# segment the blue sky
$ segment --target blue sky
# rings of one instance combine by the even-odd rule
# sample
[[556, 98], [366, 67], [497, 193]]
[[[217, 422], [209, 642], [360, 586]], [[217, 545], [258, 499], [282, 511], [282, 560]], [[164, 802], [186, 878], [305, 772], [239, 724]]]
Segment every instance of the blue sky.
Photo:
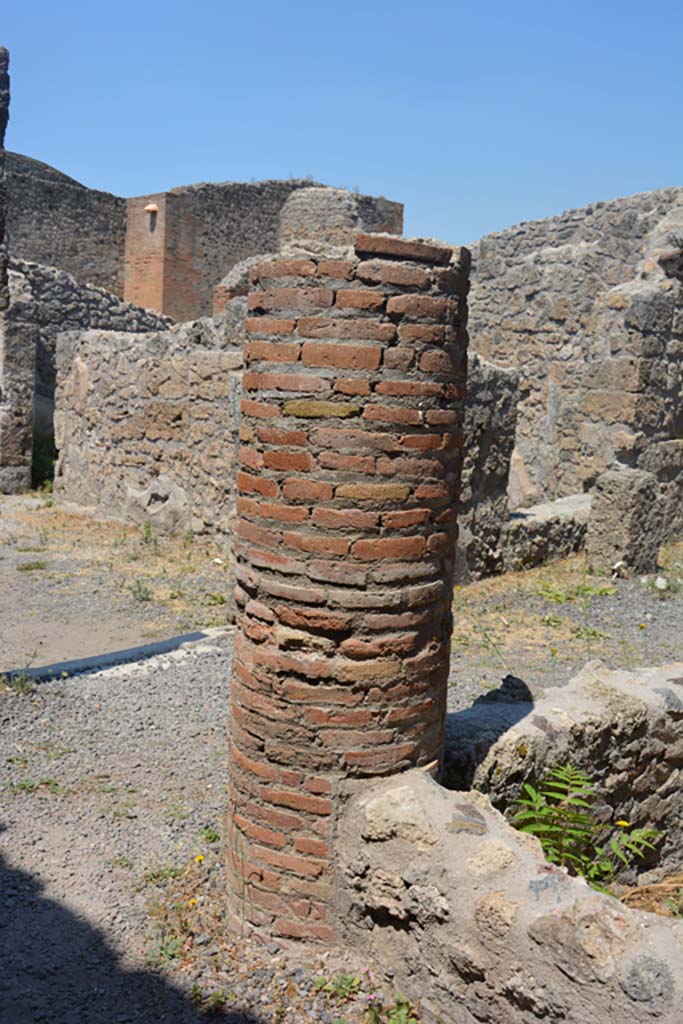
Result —
[[196, 181], [239, 180], [300, 176], [401, 200], [406, 204], [405, 231], [466, 243], [487, 232], [598, 200], [683, 183], [683, 2], [622, 0], [462, 3], [347, 0], [343, 3], [273, 2], [118, 0], [116, 4], [46, 0], [3, 0], [0, 42], [11, 49], [12, 103], [7, 147], [46, 161], [87, 184], [122, 195], [144, 194]]

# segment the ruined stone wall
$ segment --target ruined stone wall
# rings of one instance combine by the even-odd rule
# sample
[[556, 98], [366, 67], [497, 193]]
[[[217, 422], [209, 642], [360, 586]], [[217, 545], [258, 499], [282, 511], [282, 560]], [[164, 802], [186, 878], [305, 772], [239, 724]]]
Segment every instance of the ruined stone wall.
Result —
[[233, 910], [269, 934], [329, 942], [337, 934], [330, 908], [333, 833], [342, 780], [395, 773], [440, 758], [450, 649], [452, 583], [464, 411], [468, 252], [380, 235], [360, 235], [351, 258], [273, 261], [251, 272], [238, 485], [237, 602], [240, 608], [231, 694], [230, 838]]
[[45, 164], [22, 155], [7, 153], [7, 180], [9, 203], [7, 226], [10, 250], [14, 258], [27, 260], [58, 268], [73, 275], [79, 282], [92, 284], [120, 296], [123, 292], [123, 264], [126, 217], [125, 201], [111, 194], [91, 189]]
[[234, 471], [242, 359], [240, 319], [230, 322], [199, 321], [159, 332], [135, 335], [100, 331], [75, 332], [59, 335], [57, 354], [58, 384], [56, 398], [55, 435], [59, 453], [55, 482], [56, 498], [95, 509], [100, 516], [153, 522], [155, 531], [210, 531], [220, 538], [229, 535], [234, 504]]
[[[320, 245], [340, 244], [341, 238], [330, 239], [330, 221], [336, 226], [342, 216], [346, 227], [342, 244], [349, 244], [359, 229], [384, 230], [399, 233], [402, 229], [402, 204], [323, 187], [312, 187], [308, 180], [202, 184], [178, 188], [170, 192], [128, 200], [124, 294], [127, 299], [163, 311], [180, 321], [213, 313], [213, 289], [237, 262], [257, 254], [273, 252], [299, 238], [314, 235]], [[144, 208], [155, 204], [159, 209], [152, 217]]]
[[55, 362], [56, 342], [58, 332], [70, 329], [108, 328], [139, 332], [153, 331], [171, 322], [148, 311], [130, 305], [103, 289], [80, 284], [70, 275], [52, 268], [11, 258], [9, 262], [9, 306], [4, 315], [3, 431], [0, 435], [0, 462], [7, 467], [4, 477], [0, 476], [0, 491], [9, 492], [22, 490], [30, 486], [34, 436], [37, 432], [51, 438], [56, 374]]
[[458, 511], [458, 553], [456, 561], [456, 577], [459, 583], [501, 572], [503, 565], [502, 535], [508, 519], [508, 484], [511, 456], [515, 441], [515, 428], [519, 395], [517, 371], [494, 366], [475, 354], [470, 354], [468, 369], [464, 435], [465, 439], [460, 501]]
[[8, 312], [10, 300], [8, 273], [8, 258], [6, 234], [7, 206], [7, 193], [5, 167], [6, 161], [4, 141], [9, 115], [10, 92], [9, 71], [9, 53], [4, 47], [0, 47], [0, 493], [17, 490], [29, 484], [30, 477], [23, 459], [22, 439], [15, 440], [15, 408], [21, 408], [30, 399], [32, 391], [32, 379], [27, 377], [22, 363], [20, 350], [8, 333]]
[[633, 433], [647, 428], [644, 403], [636, 396], [644, 390], [639, 365], [630, 369], [622, 357], [632, 358], [627, 346], [619, 344], [613, 331], [608, 345], [603, 326], [606, 305], [619, 300], [607, 292], [635, 277], [647, 252], [663, 241], [667, 225], [674, 226], [683, 204], [683, 189], [668, 189], [598, 204], [542, 221], [527, 223], [485, 237], [473, 247], [473, 283], [470, 299], [470, 326], [474, 349], [489, 361], [519, 369], [521, 393], [510, 496], [515, 507], [588, 489], [602, 471], [619, 461], [631, 459]]

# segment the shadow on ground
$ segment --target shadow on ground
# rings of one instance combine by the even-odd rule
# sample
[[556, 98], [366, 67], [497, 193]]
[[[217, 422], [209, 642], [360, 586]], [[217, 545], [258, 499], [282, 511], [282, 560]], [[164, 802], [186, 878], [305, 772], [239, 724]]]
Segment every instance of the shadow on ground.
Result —
[[518, 677], [508, 674], [502, 680], [499, 687], [480, 696], [468, 708], [447, 714], [445, 726], [445, 757], [443, 783], [448, 789], [461, 790], [470, 790], [477, 769], [483, 762], [494, 743], [506, 732], [531, 712], [534, 706], [534, 696], [528, 685]]
[[162, 976], [151, 971], [131, 971], [124, 968], [117, 953], [106, 943], [100, 932], [58, 903], [43, 896], [43, 884], [31, 874], [12, 868], [0, 855], [0, 1024], [154, 1024], [195, 1024], [217, 1019], [226, 1024], [266, 1024], [265, 1020], [246, 1011], [230, 1009], [220, 1016], [208, 1018], [197, 1010], [183, 994]]

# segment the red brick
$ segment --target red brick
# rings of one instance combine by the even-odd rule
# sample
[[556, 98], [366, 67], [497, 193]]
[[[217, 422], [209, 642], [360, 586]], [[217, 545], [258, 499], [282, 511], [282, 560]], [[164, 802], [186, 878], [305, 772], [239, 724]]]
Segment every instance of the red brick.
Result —
[[273, 609], [281, 622], [295, 628], [302, 628], [319, 629], [330, 632], [344, 632], [351, 628], [352, 616], [343, 614], [304, 608], [298, 609], [284, 605], [278, 605]]
[[238, 456], [241, 465], [254, 470], [262, 469], [264, 464], [262, 454], [258, 450], [246, 445], [242, 445], [239, 449]]
[[443, 476], [443, 466], [438, 460], [422, 455], [412, 457], [382, 458], [377, 459], [377, 473], [384, 475], [396, 475], [400, 477], [416, 477], [423, 478]]
[[447, 341], [447, 333], [446, 328], [443, 324], [424, 325], [420, 324], [402, 323], [398, 329], [398, 335], [400, 342], [411, 343], [417, 342], [437, 344]]
[[351, 586], [364, 587], [366, 580], [366, 571], [357, 568], [353, 568], [345, 561], [329, 561], [317, 559], [310, 562], [307, 571], [308, 576], [312, 579], [335, 583], [341, 583]]
[[336, 529], [361, 529], [366, 530], [376, 527], [380, 521], [377, 513], [360, 511], [355, 509], [333, 509], [315, 508], [312, 517], [314, 525]]
[[278, 486], [275, 481], [261, 477], [255, 477], [243, 472], [238, 472], [236, 479], [238, 489], [245, 492], [258, 493], [266, 497], [275, 497], [278, 493]]
[[433, 410], [428, 410], [426, 414], [426, 420], [429, 425], [447, 425], [454, 424], [460, 421], [462, 414], [458, 411], [454, 409], [435, 409]]
[[254, 845], [250, 851], [253, 856], [266, 863], [282, 869], [286, 871], [305, 876], [318, 877], [325, 871], [328, 866], [326, 862], [311, 858], [273, 850], [267, 847], [262, 847]]
[[245, 360], [250, 361], [262, 360], [270, 362], [295, 363], [299, 356], [299, 345], [295, 343], [277, 343], [260, 340], [252, 340], [245, 345]]
[[322, 816], [329, 816], [332, 812], [332, 802], [325, 797], [311, 795], [304, 793], [268, 787], [264, 787], [263, 796], [269, 803], [287, 807], [292, 809]]
[[403, 511], [382, 513], [382, 525], [387, 528], [392, 529], [404, 529], [410, 527], [427, 523], [431, 514], [429, 509], [414, 509]]
[[261, 577], [258, 582], [262, 590], [274, 596], [304, 604], [322, 604], [325, 600], [325, 592], [319, 588], [288, 584], [277, 580]]
[[292, 319], [283, 319], [263, 317], [249, 317], [244, 320], [245, 329], [248, 334], [288, 334], [293, 332], [296, 325], [296, 321]]
[[236, 506], [238, 514], [285, 522], [303, 522], [309, 519], [309, 510], [300, 506], [289, 506], [264, 502], [258, 502], [242, 497], [237, 497]]
[[427, 545], [427, 549], [429, 553], [439, 555], [444, 554], [453, 548], [456, 542], [456, 538], [447, 533], [435, 533], [428, 538]]
[[415, 351], [404, 347], [399, 347], [385, 350], [384, 355], [384, 366], [389, 369], [406, 370], [410, 368], [414, 361], [415, 355]]
[[283, 784], [289, 787], [295, 787], [300, 785], [303, 780], [303, 776], [300, 772], [291, 770], [283, 769], [281, 773]]
[[323, 924], [314, 924], [306, 922], [291, 920], [284, 917], [277, 917], [272, 926], [273, 934], [281, 937], [314, 940], [330, 945], [336, 945], [339, 941], [339, 937], [336, 931], [332, 926]]
[[274, 278], [287, 277], [307, 277], [314, 276], [316, 272], [316, 266], [311, 260], [301, 259], [277, 260], [265, 261], [249, 270], [249, 281], [253, 283]]
[[387, 304], [387, 311], [389, 315], [402, 315], [419, 318], [430, 318], [440, 319], [446, 316], [449, 306], [449, 299], [422, 295], [398, 295], [390, 298]]
[[360, 378], [339, 378], [335, 381], [333, 390], [339, 393], [351, 395], [364, 395], [370, 393], [370, 386], [368, 381]]
[[416, 409], [397, 406], [391, 406], [373, 405], [369, 404], [365, 406], [363, 414], [364, 419], [390, 423], [417, 425], [421, 424], [422, 420], [422, 415], [420, 411]]
[[381, 432], [349, 428], [319, 428], [311, 432], [311, 441], [314, 445], [324, 448], [329, 448], [335, 451], [348, 450], [355, 453], [360, 449], [387, 451], [399, 451], [401, 446], [394, 435]]
[[264, 806], [251, 800], [247, 805], [246, 811], [253, 818], [257, 818], [275, 826], [279, 829], [284, 829], [290, 831], [304, 828], [306, 823], [305, 819], [298, 815], [291, 812]]
[[432, 615], [431, 610], [420, 612], [402, 612], [395, 614], [386, 613], [368, 614], [365, 619], [365, 624], [369, 629], [378, 630], [396, 629], [409, 628], [421, 625], [428, 621]]
[[415, 491], [415, 498], [419, 500], [422, 499], [429, 499], [433, 500], [437, 499], [450, 498], [451, 494], [448, 484], [442, 482], [437, 483], [425, 483], [418, 486]]
[[316, 553], [342, 555], [348, 552], [350, 542], [345, 539], [316, 534], [308, 534], [289, 531], [284, 533], [284, 543], [300, 550]]
[[[324, 746], [339, 750], [347, 750], [350, 743], [354, 745], [381, 746], [391, 743], [395, 735], [395, 729], [368, 729], [360, 730], [319, 728], [317, 737]], [[357, 663], [357, 667], [365, 667], [370, 663]]]
[[302, 853], [318, 857], [327, 858], [331, 857], [331, 848], [329, 844], [321, 840], [302, 836], [300, 837], [294, 837], [294, 845], [296, 850]]
[[333, 319], [314, 317], [301, 317], [298, 322], [298, 332], [301, 337], [328, 339], [351, 340], [371, 340], [383, 342], [393, 341], [397, 335], [397, 330], [395, 324], [380, 322], [373, 319]]
[[336, 298], [336, 306], [342, 308], [350, 308], [374, 310], [379, 310], [384, 307], [385, 297], [383, 293], [379, 291], [364, 290], [358, 289], [343, 289], [337, 291]]
[[283, 287], [260, 291], [251, 291], [248, 297], [248, 309], [265, 311], [281, 309], [311, 310], [320, 309], [331, 306], [334, 300], [334, 293], [330, 288], [314, 287], [307, 287], [289, 288]]
[[280, 410], [278, 405], [263, 403], [245, 398], [241, 399], [241, 412], [243, 416], [261, 418], [270, 418], [279, 416]]
[[389, 501], [393, 500], [400, 501], [406, 500], [410, 494], [410, 486], [399, 483], [350, 483], [336, 486], [335, 497], [340, 498], [348, 498], [360, 501], [372, 500], [377, 501]]
[[393, 380], [391, 381], [383, 381], [377, 384], [375, 388], [375, 392], [382, 395], [401, 396], [432, 397], [437, 397], [445, 394], [445, 385], [434, 382], [404, 380]]
[[263, 464], [266, 468], [284, 471], [297, 471], [308, 472], [315, 468], [316, 464], [315, 461], [308, 452], [267, 451], [263, 455]]
[[332, 794], [332, 786], [330, 781], [326, 779], [318, 777], [310, 777], [304, 781], [304, 788], [312, 793], [319, 794]]
[[318, 264], [317, 271], [317, 275], [344, 280], [352, 277], [355, 264], [353, 262], [341, 260], [323, 260]]
[[395, 657], [385, 657], [362, 661], [342, 658], [336, 659], [334, 667], [335, 678], [342, 682], [363, 684], [374, 681], [388, 682], [400, 678], [403, 674], [402, 663]]
[[381, 234], [363, 234], [358, 235], [355, 241], [355, 250], [357, 254], [362, 255], [384, 256], [407, 260], [415, 260], [444, 265], [449, 263], [453, 254], [453, 249], [422, 241]]
[[254, 823], [245, 818], [241, 814], [236, 814], [233, 819], [238, 828], [250, 838], [259, 843], [263, 843], [269, 846], [275, 847], [280, 849], [287, 845], [288, 841], [287, 837], [281, 832], [277, 832], [260, 825]]
[[319, 457], [320, 466], [326, 469], [331, 469], [346, 470], [361, 473], [371, 474], [375, 472], [375, 459], [371, 456], [360, 456], [356, 455], [340, 454], [332, 452], [322, 452]]
[[256, 433], [260, 441], [264, 443], [281, 446], [298, 447], [307, 445], [308, 441], [308, 436], [306, 431], [300, 430], [286, 430], [273, 427], [260, 426], [256, 428]]
[[430, 713], [434, 710], [435, 702], [431, 699], [419, 703], [400, 707], [391, 707], [384, 717], [384, 721], [388, 724], [400, 724], [415, 719], [429, 719]]
[[249, 548], [248, 557], [252, 565], [264, 568], [269, 568], [284, 574], [303, 575], [306, 573], [306, 564], [276, 552], [262, 551], [255, 548]]
[[428, 450], [439, 449], [444, 447], [442, 434], [409, 434], [401, 437], [400, 442], [401, 446], [407, 448], [417, 450]]
[[240, 538], [258, 544], [263, 544], [269, 547], [278, 547], [282, 541], [282, 533], [267, 530], [252, 523], [245, 519], [239, 519], [237, 525], [237, 533]]
[[305, 720], [313, 725], [350, 726], [360, 726], [370, 723], [374, 716], [374, 711], [367, 708], [358, 708], [342, 711], [326, 708], [312, 707], [305, 709], [304, 714]]
[[419, 635], [413, 631], [406, 632], [389, 634], [372, 640], [368, 640], [357, 637], [350, 637], [341, 644], [340, 651], [344, 656], [357, 660], [364, 660], [392, 654], [402, 656], [413, 652]]
[[351, 550], [354, 557], [363, 560], [378, 560], [388, 558], [394, 559], [399, 558], [416, 558], [421, 556], [426, 548], [425, 537], [412, 537], [376, 538], [355, 541]]
[[313, 342], [305, 342], [302, 347], [301, 354], [302, 363], [307, 366], [340, 368], [361, 370], [376, 369], [381, 361], [382, 349], [377, 346], [369, 346], [342, 344], [329, 344]]
[[233, 678], [233, 696], [242, 709], [257, 712], [259, 716], [267, 716], [278, 721], [285, 720], [291, 722], [297, 717], [294, 709], [290, 708], [281, 701], [274, 701], [269, 699], [265, 695], [240, 684], [236, 686]]
[[280, 373], [273, 373], [269, 372], [259, 373], [248, 371], [243, 374], [243, 386], [245, 390], [273, 390], [285, 392], [308, 393], [324, 393], [330, 391], [330, 383], [327, 379], [310, 374]]
[[283, 696], [298, 703], [310, 703], [317, 704], [324, 703], [342, 706], [354, 706], [362, 702], [363, 695], [345, 687], [326, 684], [315, 685], [290, 679], [284, 683], [282, 688]]
[[430, 282], [430, 276], [423, 268], [409, 265], [378, 260], [373, 260], [360, 263], [356, 270], [356, 276], [362, 280], [408, 287], [426, 288]]
[[271, 623], [275, 621], [275, 615], [272, 609], [261, 602], [254, 599], [250, 599], [245, 606], [245, 613], [254, 616]]
[[409, 759], [415, 750], [415, 743], [406, 743], [398, 745], [386, 746], [369, 750], [346, 751], [344, 755], [344, 759], [348, 766], [368, 769], [380, 769], [394, 767], [403, 761]]
[[428, 349], [421, 356], [419, 364], [420, 370], [424, 372], [446, 374], [453, 374], [456, 368], [448, 351], [439, 349]]
[[231, 740], [229, 746], [231, 759], [245, 771], [258, 776], [266, 781], [275, 782], [279, 780], [279, 770], [266, 762], [257, 761], [249, 757], [238, 749]]
[[272, 633], [272, 626], [246, 616], [242, 619], [242, 629], [245, 635], [255, 642], [260, 643], [268, 640]]
[[328, 483], [302, 479], [290, 478], [284, 482], [282, 489], [284, 495], [288, 500], [307, 501], [313, 501], [328, 500], [332, 498], [333, 492], [332, 486]]

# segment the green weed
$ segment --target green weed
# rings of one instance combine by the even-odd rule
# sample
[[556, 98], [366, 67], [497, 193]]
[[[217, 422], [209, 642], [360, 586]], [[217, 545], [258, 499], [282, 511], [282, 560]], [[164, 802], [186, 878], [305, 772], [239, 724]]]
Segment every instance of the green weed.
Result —
[[31, 572], [45, 570], [47, 567], [47, 562], [40, 560], [36, 560], [18, 564], [16, 567], [18, 572]]
[[132, 595], [135, 600], [142, 603], [152, 601], [152, 592], [149, 586], [142, 583], [140, 579], [136, 579], [135, 583], [131, 588]]
[[512, 822], [519, 830], [536, 836], [541, 843], [545, 856], [550, 862], [566, 868], [573, 874], [582, 876], [596, 889], [605, 892], [621, 873], [635, 861], [643, 858], [647, 852], [655, 849], [655, 843], [663, 834], [648, 828], [630, 828], [629, 823], [616, 821], [619, 832], [596, 819], [592, 806], [596, 796], [595, 788], [585, 773], [568, 763], [549, 770], [541, 781], [539, 790], [528, 783], [523, 786], [524, 795], [519, 797], [512, 809]]

